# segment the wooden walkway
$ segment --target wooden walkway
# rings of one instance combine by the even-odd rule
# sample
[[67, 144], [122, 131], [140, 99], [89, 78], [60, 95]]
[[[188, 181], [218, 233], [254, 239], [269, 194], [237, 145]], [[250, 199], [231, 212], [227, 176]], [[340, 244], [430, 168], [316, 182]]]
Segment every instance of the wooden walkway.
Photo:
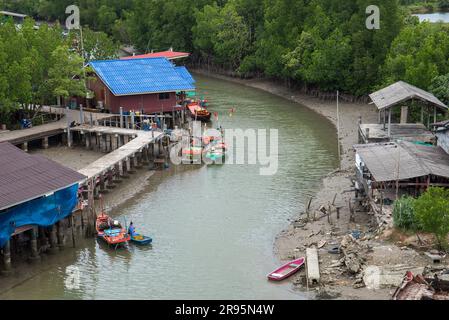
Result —
[[71, 129], [72, 131], [87, 132], [108, 135], [124, 135], [136, 137], [132, 140], [82, 169], [78, 172], [88, 177], [88, 179], [94, 178], [102, 175], [121, 162], [126, 160], [131, 157], [134, 157], [136, 153], [140, 153], [145, 148], [156, 141], [159, 137], [163, 136], [163, 132], [151, 132], [128, 129], [117, 128], [113, 127], [93, 126], [83, 125]]
[[[6, 132], [0, 133], [0, 142], [9, 142], [12, 144], [16, 145], [52, 136], [63, 133], [67, 126], [67, 122], [75, 121], [76, 123], [80, 122], [80, 110], [68, 110], [69, 120], [65, 117], [60, 120], [50, 123], [34, 127], [28, 129], [8, 131]], [[97, 113], [83, 112], [85, 119], [89, 119], [92, 117], [93, 121], [99, 121], [103, 119], [109, 118], [113, 115], [109, 114]], [[50, 113], [63, 115], [66, 116], [66, 109], [53, 107], [43, 107], [41, 111]]]

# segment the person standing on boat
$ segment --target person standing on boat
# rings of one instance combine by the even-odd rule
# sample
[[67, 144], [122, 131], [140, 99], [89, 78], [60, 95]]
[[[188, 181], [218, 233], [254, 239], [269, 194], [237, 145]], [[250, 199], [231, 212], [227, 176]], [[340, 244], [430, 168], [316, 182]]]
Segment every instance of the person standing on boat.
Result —
[[136, 232], [135, 233], [135, 228], [133, 224], [133, 222], [131, 222], [129, 228], [128, 227], [128, 232], [131, 236], [135, 236]]

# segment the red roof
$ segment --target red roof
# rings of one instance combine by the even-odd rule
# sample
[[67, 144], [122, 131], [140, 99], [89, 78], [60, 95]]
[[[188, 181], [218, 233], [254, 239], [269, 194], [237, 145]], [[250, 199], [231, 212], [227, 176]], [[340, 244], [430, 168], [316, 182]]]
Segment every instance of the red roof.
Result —
[[158, 52], [140, 55], [131, 56], [120, 58], [125, 60], [132, 59], [151, 58], [164, 57], [168, 59], [168, 60], [172, 60], [182, 58], [189, 57], [190, 53], [183, 52], [165, 51], [161, 51], [163, 52]]

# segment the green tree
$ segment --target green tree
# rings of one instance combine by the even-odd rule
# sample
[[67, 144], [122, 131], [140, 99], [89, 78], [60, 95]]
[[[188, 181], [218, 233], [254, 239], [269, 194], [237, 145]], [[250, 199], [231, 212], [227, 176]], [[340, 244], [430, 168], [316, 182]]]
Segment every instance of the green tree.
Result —
[[444, 103], [449, 106], [449, 74], [445, 74], [447, 75], [442, 75], [434, 78], [432, 81], [430, 88], [430, 92], [431, 92]]
[[430, 88], [432, 81], [435, 77], [449, 73], [449, 28], [440, 24], [432, 24], [425, 22], [418, 25], [406, 26], [394, 41], [388, 55], [384, 69], [384, 83], [388, 84], [399, 80], [403, 80], [426, 90]]
[[415, 198], [408, 196], [404, 196], [394, 202], [393, 209], [393, 216], [394, 226], [406, 230], [410, 230], [415, 231], [419, 229], [419, 224], [416, 217], [414, 207], [415, 202]]
[[59, 97], [68, 98], [72, 96], [76, 96], [85, 97], [86, 95], [85, 82], [82, 57], [70, 51], [68, 45], [62, 45], [55, 49], [51, 56], [52, 65], [48, 72], [49, 78], [47, 83], [49, 89], [55, 97]]
[[440, 247], [447, 245], [447, 237], [449, 233], [449, 189], [431, 187], [415, 201], [414, 206], [416, 217], [425, 232], [429, 232], [434, 234]]
[[[105, 33], [100, 31], [93, 31], [88, 28], [83, 28], [84, 58], [86, 62], [94, 60], [102, 60], [113, 59], [117, 58], [119, 46], [114, 40]], [[76, 43], [79, 41], [79, 33], [74, 31], [71, 35], [72, 37], [72, 41]], [[78, 53], [81, 55], [81, 46], [77, 44]]]

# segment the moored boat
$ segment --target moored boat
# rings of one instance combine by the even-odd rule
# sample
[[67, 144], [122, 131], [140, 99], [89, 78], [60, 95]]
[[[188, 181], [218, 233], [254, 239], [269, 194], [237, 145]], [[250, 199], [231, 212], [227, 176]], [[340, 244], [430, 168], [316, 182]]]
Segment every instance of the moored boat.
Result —
[[205, 122], [209, 122], [211, 118], [211, 113], [206, 109], [196, 102], [195, 102], [188, 104], [187, 107], [191, 114], [192, 119], [199, 121]]
[[291, 276], [297, 272], [298, 272], [301, 267], [305, 264], [305, 258], [303, 257], [289, 262], [280, 267], [269, 274], [267, 276], [269, 280], [276, 281], [280, 281], [285, 279]]
[[136, 244], [141, 245], [148, 245], [152, 243], [152, 238], [150, 237], [138, 234], [135, 234], [131, 236], [131, 241]]
[[130, 239], [130, 237], [126, 230], [121, 225], [118, 221], [114, 221], [106, 214], [102, 213], [101, 215], [97, 217], [96, 224], [96, 229], [98, 238], [103, 240], [109, 245], [114, 245], [116, 246], [126, 244]]

